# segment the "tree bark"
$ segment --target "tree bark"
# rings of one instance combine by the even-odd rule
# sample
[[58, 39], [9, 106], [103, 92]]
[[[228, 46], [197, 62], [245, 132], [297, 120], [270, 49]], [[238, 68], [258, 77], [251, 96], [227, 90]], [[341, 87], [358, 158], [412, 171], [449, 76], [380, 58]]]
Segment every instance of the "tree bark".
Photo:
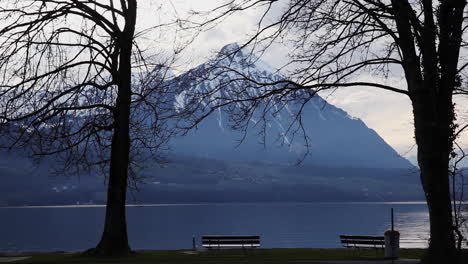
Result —
[[104, 231], [101, 240], [96, 249], [96, 254], [108, 256], [123, 255], [127, 255], [131, 252], [128, 242], [125, 207], [128, 176], [129, 152], [130, 148], [129, 125], [130, 102], [129, 79], [126, 74], [120, 76], [122, 84], [118, 89], [118, 95], [115, 114], [115, 119], [114, 132], [112, 142], [108, 188], [106, 210]]
[[[449, 168], [449, 157], [452, 150], [451, 134], [451, 126], [453, 122], [452, 102], [450, 97], [441, 96], [435, 99], [439, 102], [434, 102], [434, 98], [428, 94], [420, 94], [413, 98], [413, 106], [416, 140], [418, 147], [418, 161], [420, 168], [420, 175], [428, 206], [430, 221], [430, 238], [428, 255], [424, 258], [424, 263], [456, 263], [456, 256], [455, 241], [453, 229], [448, 166]], [[429, 89], [425, 90], [429, 93]]]
[[129, 0], [126, 12], [126, 19], [124, 29], [120, 35], [119, 44], [120, 50], [118, 76], [113, 76], [113, 78], [118, 80], [118, 93], [116, 103], [116, 109], [114, 115], [114, 128], [112, 141], [108, 190], [105, 220], [105, 225], [101, 240], [94, 251], [95, 255], [104, 256], [125, 256], [130, 254], [131, 250], [128, 241], [125, 204], [128, 179], [129, 155], [131, 142], [129, 130], [130, 124], [131, 90], [131, 62], [132, 50], [136, 19], [136, 0]]

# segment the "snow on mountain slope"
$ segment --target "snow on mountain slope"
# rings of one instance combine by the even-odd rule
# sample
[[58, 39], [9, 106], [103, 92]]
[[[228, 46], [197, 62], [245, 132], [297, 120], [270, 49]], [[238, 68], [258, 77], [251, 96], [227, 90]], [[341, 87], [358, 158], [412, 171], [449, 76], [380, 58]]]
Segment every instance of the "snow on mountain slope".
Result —
[[[179, 111], [188, 105], [194, 105], [198, 102], [204, 112], [209, 110], [210, 106], [234, 99], [240, 101], [216, 110], [186, 136], [175, 139], [171, 145], [175, 153], [224, 160], [250, 160], [280, 163], [293, 163], [302, 158], [307, 149], [305, 139], [300, 130], [289, 129], [300, 106], [297, 102], [301, 100], [301, 93], [295, 93], [296, 99], [285, 97], [262, 103], [257, 109], [251, 118], [232, 123], [237, 117], [228, 114], [243, 113], [252, 104], [241, 102], [244, 98], [257, 96], [277, 86], [261, 86], [256, 83], [274, 83], [286, 80], [273, 67], [249, 54], [246, 50], [239, 50], [238, 44], [229, 44], [222, 49], [216, 59], [201, 65], [175, 78], [175, 85], [181, 88], [175, 97], [174, 106]], [[412, 168], [410, 162], [403, 158], [374, 131], [366, 126], [361, 120], [350, 117], [346, 112], [328, 103], [317, 94], [302, 108], [302, 121], [310, 152], [303, 161], [307, 164], [331, 167], [396, 168]], [[249, 127], [245, 133], [231, 130], [231, 126], [238, 126], [239, 122]], [[195, 78], [205, 71], [210, 72], [202, 78]], [[251, 78], [250, 82], [244, 81], [243, 77]], [[261, 133], [265, 127], [266, 134]]]

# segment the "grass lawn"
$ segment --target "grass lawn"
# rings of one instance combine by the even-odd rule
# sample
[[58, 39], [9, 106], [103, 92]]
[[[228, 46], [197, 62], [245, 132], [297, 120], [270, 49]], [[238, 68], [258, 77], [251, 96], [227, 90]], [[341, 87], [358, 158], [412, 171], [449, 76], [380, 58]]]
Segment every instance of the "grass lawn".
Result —
[[[151, 264], [157, 263], [160, 264], [219, 264], [258, 263], [279, 264], [290, 263], [313, 264], [317, 260], [358, 260], [383, 259], [383, 250], [364, 250], [358, 251], [343, 249], [257, 249], [246, 254], [241, 250], [226, 250], [209, 252], [205, 252], [198, 254], [187, 254], [186, 251], [177, 250], [169, 251], [138, 251], [134, 255], [123, 258], [95, 258], [84, 255], [80, 253], [54, 253], [34, 254], [31, 259], [15, 262], [24, 264], [29, 263], [53, 264], [106, 263]], [[426, 252], [422, 249], [400, 249], [400, 258], [407, 258], [418, 259]]]

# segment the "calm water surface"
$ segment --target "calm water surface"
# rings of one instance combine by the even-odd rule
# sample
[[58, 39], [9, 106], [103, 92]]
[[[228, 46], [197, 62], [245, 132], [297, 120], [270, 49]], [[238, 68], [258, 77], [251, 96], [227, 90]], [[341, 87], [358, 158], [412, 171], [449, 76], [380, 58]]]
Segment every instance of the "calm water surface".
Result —
[[[130, 243], [133, 249], [175, 249], [192, 248], [192, 236], [196, 236], [198, 244], [200, 235], [243, 235], [261, 235], [262, 248], [286, 248], [290, 247], [307, 248], [332, 248], [341, 247], [338, 236], [342, 234], [359, 235], [381, 235], [390, 228], [390, 207], [395, 209], [395, 227], [401, 234], [401, 247], [426, 247], [429, 229], [427, 208], [425, 203], [260, 203], [258, 204], [219, 204], [131, 206], [127, 208], [128, 228]], [[83, 250], [96, 245], [103, 229], [104, 207], [94, 206], [86, 207], [66, 206], [64, 207], [46, 207], [0, 208], [0, 251], [54, 251], [59, 250], [70, 251]]]

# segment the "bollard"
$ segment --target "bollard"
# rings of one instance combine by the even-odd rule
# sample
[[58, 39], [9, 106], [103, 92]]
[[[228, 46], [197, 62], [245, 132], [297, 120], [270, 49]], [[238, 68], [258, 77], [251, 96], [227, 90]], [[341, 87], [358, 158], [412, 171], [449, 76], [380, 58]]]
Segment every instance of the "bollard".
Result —
[[398, 259], [399, 257], [399, 251], [398, 253], [399, 247], [399, 243], [400, 233], [397, 231], [393, 230], [389, 230], [384, 233], [385, 243], [385, 258], [390, 259]]

